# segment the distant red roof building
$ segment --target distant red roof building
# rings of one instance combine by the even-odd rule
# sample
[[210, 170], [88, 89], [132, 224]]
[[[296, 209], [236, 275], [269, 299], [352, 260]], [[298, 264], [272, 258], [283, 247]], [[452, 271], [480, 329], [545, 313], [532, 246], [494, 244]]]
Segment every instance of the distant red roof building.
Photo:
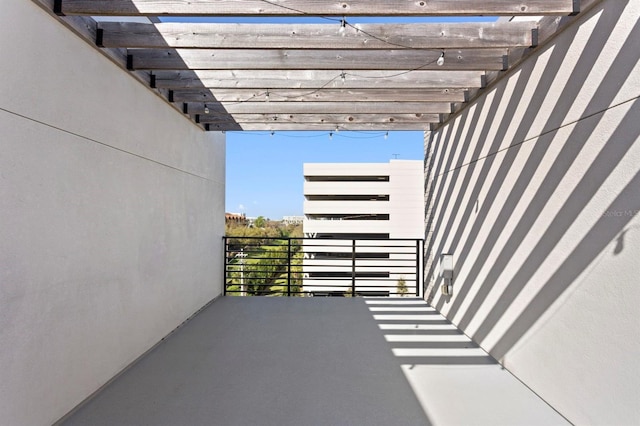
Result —
[[240, 223], [246, 223], [247, 221], [246, 216], [243, 212], [242, 214], [238, 213], [225, 213], [225, 223], [231, 222]]

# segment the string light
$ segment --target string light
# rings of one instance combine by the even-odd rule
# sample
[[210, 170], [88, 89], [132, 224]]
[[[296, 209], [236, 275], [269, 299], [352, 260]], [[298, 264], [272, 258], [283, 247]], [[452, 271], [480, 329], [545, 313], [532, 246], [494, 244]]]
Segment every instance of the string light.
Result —
[[[365, 140], [368, 139], [378, 139], [385, 136], [385, 132], [361, 131], [356, 130], [350, 131], [346, 131], [342, 129], [339, 135], [340, 138], [355, 139]], [[327, 137], [328, 133], [326, 132], [309, 132], [305, 131], [297, 134], [294, 132], [288, 132], [280, 133], [278, 137], [285, 138], [306, 139]], [[244, 131], [230, 131], [228, 132], [242, 136], [256, 135], [265, 136], [270, 136], [272, 132], [275, 136], [276, 131], [268, 130], [263, 132], [251, 131], [250, 132]], [[333, 135], [333, 131], [330, 133]]]
[[441, 53], [441, 54], [435, 63], [439, 66], [443, 66], [445, 62], [445, 54], [443, 50]]
[[340, 24], [339, 33], [343, 35], [345, 33], [346, 27], [346, 19], [343, 17]]
[[330, 132], [329, 135], [329, 139], [332, 140], [333, 138], [333, 132]]
[[271, 101], [270, 100], [270, 95], [268, 89], [265, 94], [266, 103], [267, 102]]
[[384, 136], [384, 139], [387, 140], [389, 135], [389, 132], [387, 131]]
[[210, 112], [210, 111], [206, 103], [205, 102], [204, 108], [204, 112], [205, 114], [209, 114]]
[[340, 75], [341, 81], [344, 84], [346, 81], [346, 74], [343, 70]]

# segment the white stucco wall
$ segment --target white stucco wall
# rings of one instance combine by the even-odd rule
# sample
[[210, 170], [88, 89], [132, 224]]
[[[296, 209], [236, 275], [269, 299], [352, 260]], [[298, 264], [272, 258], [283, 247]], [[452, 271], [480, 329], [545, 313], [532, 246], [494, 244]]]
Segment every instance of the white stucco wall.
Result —
[[224, 229], [224, 135], [204, 132], [30, 1], [2, 0], [0, 12], [0, 150], [0, 425], [46, 425], [57, 420], [221, 292], [221, 239]]
[[[636, 1], [607, 0], [546, 45], [471, 106], [437, 131], [426, 135], [427, 205], [427, 234], [433, 236], [426, 252], [434, 267], [427, 267], [428, 300], [570, 421], [576, 424], [636, 424], [640, 418], [640, 320], [638, 316], [640, 301], [640, 105], [640, 4]], [[437, 261], [441, 253], [453, 253], [455, 266], [452, 298], [440, 294]]]

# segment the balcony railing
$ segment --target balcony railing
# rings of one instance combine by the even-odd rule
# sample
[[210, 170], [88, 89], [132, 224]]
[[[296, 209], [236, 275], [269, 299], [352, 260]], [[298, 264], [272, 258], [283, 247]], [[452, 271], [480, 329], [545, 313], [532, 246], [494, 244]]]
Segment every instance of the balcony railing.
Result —
[[420, 296], [423, 266], [423, 241], [419, 239], [359, 239], [224, 237], [224, 295], [236, 296], [326, 296], [341, 297], [364, 296]]

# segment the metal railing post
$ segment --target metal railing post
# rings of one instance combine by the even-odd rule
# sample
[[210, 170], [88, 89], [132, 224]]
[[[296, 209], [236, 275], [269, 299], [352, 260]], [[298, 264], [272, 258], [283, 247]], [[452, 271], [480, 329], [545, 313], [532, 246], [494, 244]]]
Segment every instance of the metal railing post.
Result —
[[420, 250], [421, 252], [420, 245], [420, 241], [418, 238], [416, 241], [416, 278], [415, 276], [416, 283], [415, 287], [416, 297], [419, 297], [420, 279]]
[[290, 297], [291, 295], [291, 268], [292, 264], [291, 251], [291, 238], [288, 238], [287, 257], [287, 296]]
[[352, 241], [352, 269], [351, 273], [352, 277], [351, 289], [352, 295], [350, 296], [355, 297], [356, 295], [356, 283], [355, 285], [356, 279], [356, 241], [354, 238]]
[[223, 235], [223, 272], [222, 270], [223, 278], [223, 296], [226, 296], [227, 292], [227, 285], [226, 281], [227, 277], [227, 271], [228, 253], [227, 255], [228, 250], [227, 237]]

